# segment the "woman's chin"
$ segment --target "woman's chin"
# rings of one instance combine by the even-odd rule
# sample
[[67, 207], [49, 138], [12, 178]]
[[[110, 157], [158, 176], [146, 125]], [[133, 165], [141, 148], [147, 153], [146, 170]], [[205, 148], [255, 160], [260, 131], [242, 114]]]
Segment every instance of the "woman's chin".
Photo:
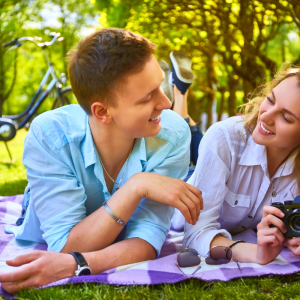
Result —
[[252, 134], [252, 137], [255, 143], [261, 145], [265, 145], [265, 140], [262, 135], [258, 132], [258, 128], [256, 127]]

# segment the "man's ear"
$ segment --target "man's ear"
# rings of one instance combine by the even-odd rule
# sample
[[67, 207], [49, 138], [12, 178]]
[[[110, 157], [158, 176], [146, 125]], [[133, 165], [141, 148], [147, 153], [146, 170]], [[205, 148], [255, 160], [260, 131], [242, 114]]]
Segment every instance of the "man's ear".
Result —
[[112, 122], [112, 118], [109, 112], [108, 107], [104, 104], [100, 102], [94, 102], [91, 107], [92, 115], [93, 113], [94, 117], [102, 123], [106, 125], [108, 125]]

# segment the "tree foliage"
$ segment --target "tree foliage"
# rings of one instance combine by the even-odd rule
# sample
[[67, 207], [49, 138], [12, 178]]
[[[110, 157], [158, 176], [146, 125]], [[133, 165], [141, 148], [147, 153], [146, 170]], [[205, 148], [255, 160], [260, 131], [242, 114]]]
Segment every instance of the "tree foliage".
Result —
[[[0, 0], [1, 5], [0, 10], [1, 15], [0, 21], [0, 114], [3, 106], [3, 114], [13, 114], [20, 113], [25, 108], [36, 91], [48, 67], [42, 54], [41, 49], [29, 42], [25, 42], [22, 46], [5, 54], [6, 48], [1, 47], [2, 44], [10, 41], [17, 37], [21, 37], [25, 36], [36, 37], [44, 41], [50, 41], [49, 32], [60, 32], [64, 39], [63, 41], [53, 44], [47, 51], [50, 58], [54, 65], [58, 75], [62, 72], [67, 73], [66, 58], [66, 54], [71, 48], [75, 46], [81, 36], [83, 29], [89, 26], [90, 22], [95, 18], [96, 13], [93, 4], [88, 0], [82, 1], [68, 0], [64, 1], [56, 0]], [[50, 97], [40, 109], [39, 112], [50, 109], [52, 104]], [[47, 21], [47, 18], [52, 20], [52, 22]], [[44, 15], [45, 11], [47, 14], [46, 18]]]
[[[191, 94], [189, 106], [193, 117], [198, 121], [202, 111], [206, 110], [208, 114], [207, 126], [211, 125], [214, 99], [219, 98], [219, 118], [222, 114], [222, 110], [226, 109], [230, 116], [235, 115], [238, 95], [244, 95], [242, 100], [247, 101], [250, 92], [254, 89], [264, 80], [272, 77], [278, 66], [289, 54], [289, 49], [286, 44], [289, 40], [288, 36], [290, 32], [299, 33], [300, 23], [300, 5], [297, 0], [282, 1], [252, 0], [135, 0], [134, 4], [128, 0], [120, 1], [96, 0], [97, 6], [103, 11], [102, 18], [103, 26], [125, 27], [147, 37], [159, 46], [157, 53], [158, 58], [169, 61], [169, 51], [176, 50], [184, 52], [192, 56], [194, 71], [197, 77]], [[282, 44], [277, 53], [270, 53], [270, 45], [275, 42]], [[299, 62], [300, 50], [291, 57], [293, 62]], [[126, 6], [126, 11], [122, 18], [120, 11]], [[239, 89], [243, 93], [238, 93]]]
[[[295, 63], [300, 63], [299, 37], [300, 21], [300, 2], [296, 0], [148, 0], [94, 0], [94, 5], [88, 0], [81, 1], [69, 0], [0, 0], [0, 45], [18, 36], [38, 36], [45, 40], [50, 39], [45, 32], [58, 31], [65, 37], [64, 41], [53, 45], [49, 50], [49, 54], [58, 72], [66, 72], [66, 62], [65, 58], [67, 51], [75, 45], [80, 37], [80, 33], [95, 16], [96, 11], [100, 11], [100, 22], [102, 27], [125, 27], [145, 36], [158, 45], [157, 58], [169, 62], [169, 53], [174, 49], [191, 55], [196, 79], [190, 90], [189, 99], [189, 110], [196, 121], [200, 120], [203, 111], [208, 113], [207, 127], [211, 124], [213, 111], [217, 100], [218, 118], [221, 119], [224, 110], [231, 116], [236, 114], [236, 107], [249, 99], [251, 93], [262, 81], [270, 79], [285, 59]], [[24, 108], [34, 93], [47, 67], [39, 50], [32, 46], [25, 44], [16, 51], [4, 53], [5, 49], [0, 46], [0, 116], [3, 109], [6, 114], [18, 112]], [[55, 24], [48, 24], [41, 13], [45, 9], [57, 16]]]
[[[24, 13], [25, 9], [29, 6], [27, 1], [14, 0], [0, 0], [0, 45], [8, 42], [19, 35], [23, 33], [22, 24], [26, 19], [27, 17]], [[12, 55], [10, 52], [9, 59], [5, 59], [4, 55], [5, 51], [4, 47], [0, 47], [0, 117], [2, 114], [2, 106], [5, 100], [9, 97], [13, 90], [16, 81], [17, 73], [17, 54]], [[10, 76], [7, 74], [10, 73]]]

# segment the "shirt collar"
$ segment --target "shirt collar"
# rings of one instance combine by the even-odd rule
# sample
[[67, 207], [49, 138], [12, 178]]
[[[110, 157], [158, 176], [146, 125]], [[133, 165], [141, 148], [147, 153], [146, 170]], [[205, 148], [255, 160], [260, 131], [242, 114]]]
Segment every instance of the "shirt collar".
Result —
[[86, 114], [85, 129], [85, 136], [82, 142], [81, 150], [83, 157], [85, 168], [86, 168], [91, 165], [96, 163], [96, 151], [92, 135], [88, 120], [88, 116]]
[[135, 144], [133, 148], [128, 162], [126, 178], [128, 179], [129, 178], [136, 173], [142, 172], [143, 167], [145, 162], [146, 162], [146, 150], [145, 139], [143, 138], [140, 138], [136, 139]]
[[[97, 159], [97, 152], [93, 139], [91, 131], [88, 120], [88, 116], [86, 116], [85, 127], [86, 125], [85, 132], [85, 136], [82, 143], [81, 150], [83, 157], [85, 168], [89, 167], [91, 165], [96, 163]], [[133, 169], [137, 169], [140, 170], [140, 167], [137, 168], [138, 165], [142, 166], [145, 164], [143, 163], [147, 161], [147, 156], [145, 138], [138, 138], [140, 139], [136, 139], [134, 147], [131, 156], [130, 161], [133, 161], [132, 166], [128, 166], [128, 168], [133, 167]]]
[[287, 159], [286, 164], [284, 163], [279, 167], [275, 174], [274, 178], [278, 177], [287, 176], [293, 173], [294, 165], [294, 160], [296, 156], [297, 152], [298, 151], [294, 151], [288, 158], [288, 161]]
[[[116, 177], [116, 182], [120, 182], [121, 180], [120, 187], [133, 175], [137, 173], [142, 172], [144, 163], [140, 156], [145, 157], [146, 151], [144, 140], [143, 138], [139, 139], [136, 139], [134, 146], [130, 155], [126, 169], [122, 180], [121, 182], [122, 175], [124, 171], [125, 164], [124, 164], [119, 173], [117, 179]], [[104, 193], [105, 191], [108, 195], [109, 193], [105, 182], [104, 175], [103, 177], [104, 171], [102, 165], [100, 161], [99, 156], [96, 157], [96, 162], [94, 166], [94, 172], [97, 177], [100, 181], [103, 187]], [[117, 186], [115, 184], [114, 187], [112, 191], [112, 195], [116, 190]]]
[[[267, 160], [266, 147], [262, 145], [255, 143], [251, 135], [250, 135], [247, 141], [247, 144], [243, 153], [239, 161], [239, 165], [247, 166], [251, 166], [260, 165], [265, 173], [268, 174], [267, 164]], [[290, 175], [293, 171], [293, 165], [294, 159], [296, 155], [296, 150], [288, 159], [288, 161], [280, 166], [273, 177], [274, 178], [276, 178]]]
[[260, 145], [254, 142], [254, 141], [251, 135], [247, 138], [245, 150], [243, 152], [239, 161], [239, 165], [247, 166], [262, 165], [266, 165], [267, 161], [266, 153], [265, 150], [265, 146]]

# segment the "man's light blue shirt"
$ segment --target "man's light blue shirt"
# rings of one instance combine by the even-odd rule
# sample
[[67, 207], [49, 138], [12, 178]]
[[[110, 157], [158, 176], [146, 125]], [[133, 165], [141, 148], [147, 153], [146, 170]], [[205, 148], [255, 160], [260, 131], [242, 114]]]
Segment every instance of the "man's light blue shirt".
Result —
[[[60, 252], [66, 243], [70, 230], [79, 222], [102, 206], [111, 196], [107, 188], [98, 154], [94, 144], [88, 121], [88, 117], [79, 105], [70, 105], [39, 115], [32, 123], [24, 144], [23, 163], [27, 170], [28, 187], [30, 187], [30, 192], [25, 193], [24, 201], [28, 197], [28, 206], [22, 226], [6, 226], [6, 232], [15, 234], [15, 238], [47, 244], [50, 251]], [[190, 145], [190, 130], [186, 122], [177, 114], [170, 110], [163, 110], [161, 117], [161, 130], [157, 136], [137, 139], [129, 159], [121, 186], [135, 173], [144, 172], [151, 172], [176, 178], [184, 179], [188, 172]], [[174, 208], [143, 198], [128, 223], [125, 235], [125, 239], [137, 237], [149, 242], [156, 250], [158, 256], [170, 227], [170, 221]], [[123, 172], [124, 165], [115, 181], [119, 182]], [[118, 186], [114, 185], [112, 194]]]

